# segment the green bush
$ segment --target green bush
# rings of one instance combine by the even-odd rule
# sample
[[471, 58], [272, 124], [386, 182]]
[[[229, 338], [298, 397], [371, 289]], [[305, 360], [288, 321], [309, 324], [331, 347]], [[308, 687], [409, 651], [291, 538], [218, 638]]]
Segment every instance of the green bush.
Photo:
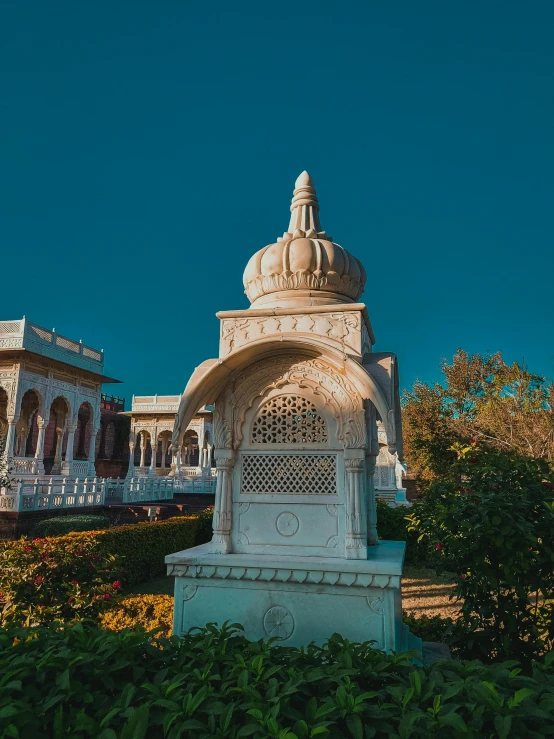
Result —
[[38, 523], [34, 529], [34, 536], [39, 537], [49, 537], [63, 535], [71, 532], [90, 531], [100, 530], [109, 528], [111, 524], [110, 520], [106, 516], [100, 515], [86, 515], [60, 516], [44, 520]]
[[180, 517], [168, 521], [122, 526], [94, 532], [77, 532], [50, 538], [0, 543], [0, 604], [1, 608], [0, 624], [15, 621], [19, 623], [44, 624], [56, 619], [64, 620], [87, 616], [94, 617], [106, 604], [99, 603], [99, 597], [109, 594], [112, 599], [115, 595], [109, 583], [116, 581], [127, 587], [149, 580], [166, 572], [165, 555], [194, 546], [198, 518]]
[[366, 644], [353, 644], [335, 635], [323, 647], [289, 648], [261, 642], [248, 642], [235, 628], [210, 626], [181, 638], [161, 639], [156, 647], [147, 634], [128, 631], [116, 633], [78, 625], [70, 628], [29, 630], [12, 628], [0, 634], [0, 672], [3, 677], [0, 695], [0, 730], [1, 736], [37, 739], [66, 736], [105, 739], [140, 737], [146, 739], [208, 739], [212, 737], [302, 739], [319, 736], [324, 739], [406, 737], [475, 737], [545, 737], [554, 734], [554, 654], [534, 666], [528, 675], [523, 675], [515, 662], [486, 667], [477, 661], [464, 664], [445, 660], [425, 669], [412, 665], [412, 654], [387, 655]]
[[408, 613], [403, 610], [403, 622], [408, 625], [412, 634], [420, 638], [424, 641], [437, 642], [442, 642], [450, 645], [453, 641], [453, 639], [456, 623], [451, 617], [429, 616], [423, 615], [419, 616], [414, 612]]
[[211, 541], [213, 533], [213, 528], [212, 524], [213, 520], [214, 507], [210, 506], [194, 515], [198, 523], [196, 531], [195, 545], [199, 545]]
[[22, 539], [0, 548], [0, 626], [12, 623], [28, 625], [43, 625], [55, 621], [67, 621], [87, 618], [94, 619], [116, 598], [120, 587], [118, 561], [111, 554], [100, 551], [93, 534], [88, 533], [73, 537], [28, 540]]
[[454, 595], [462, 601], [460, 623], [468, 632], [466, 643], [467, 655], [487, 660], [515, 658], [525, 662], [554, 647], [554, 547], [552, 535], [554, 528], [554, 475], [546, 462], [478, 448], [475, 443], [465, 447], [457, 446], [458, 460], [444, 480], [433, 482], [410, 516], [412, 529], [426, 540], [434, 557], [437, 573], [447, 571], [456, 574]]
[[417, 503], [410, 507], [391, 507], [382, 499], [377, 499], [377, 527], [379, 538], [385, 540], [406, 541], [406, 547], [405, 562], [409, 564], [424, 564], [429, 558], [426, 542], [419, 542], [417, 532], [410, 530], [410, 522], [407, 516], [417, 510]]
[[165, 556], [194, 546], [198, 523], [198, 519], [193, 517], [177, 517], [161, 522], [143, 523], [114, 527], [96, 534], [99, 546], [102, 551], [116, 556], [122, 560], [122, 580], [126, 587], [143, 582], [166, 573]]

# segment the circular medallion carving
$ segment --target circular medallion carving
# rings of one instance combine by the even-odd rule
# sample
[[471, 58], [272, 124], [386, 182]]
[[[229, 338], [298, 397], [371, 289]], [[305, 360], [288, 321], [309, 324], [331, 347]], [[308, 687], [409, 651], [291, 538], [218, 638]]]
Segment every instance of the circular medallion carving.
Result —
[[290, 612], [284, 606], [273, 606], [268, 609], [263, 618], [263, 627], [266, 634], [270, 637], [277, 637], [281, 639], [287, 639], [292, 633], [294, 629], [294, 620]]
[[280, 513], [276, 520], [276, 527], [278, 532], [283, 536], [290, 537], [296, 534], [299, 528], [299, 521], [295, 514], [294, 513], [287, 511]]

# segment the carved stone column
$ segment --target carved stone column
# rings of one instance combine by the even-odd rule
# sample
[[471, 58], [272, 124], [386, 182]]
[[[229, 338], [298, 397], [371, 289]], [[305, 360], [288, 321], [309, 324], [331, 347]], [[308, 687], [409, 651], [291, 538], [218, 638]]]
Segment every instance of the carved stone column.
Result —
[[59, 465], [61, 461], [62, 453], [63, 438], [64, 428], [57, 427], [55, 432], [56, 434], [56, 448], [54, 460], [54, 465]]
[[162, 474], [166, 475], [165, 474], [166, 470], [166, 458], [168, 441], [165, 437], [163, 439], [162, 437], [161, 448], [162, 455], [161, 464], [161, 468]]
[[367, 538], [369, 546], [373, 546], [378, 544], [377, 520], [376, 499], [374, 477], [377, 457], [374, 455], [367, 455], [366, 460], [367, 488], [368, 493], [367, 498]]
[[74, 439], [76, 427], [70, 420], [66, 425], [67, 435], [67, 441], [65, 459], [61, 464], [60, 473], [64, 475], [72, 475], [72, 467], [74, 447]]
[[44, 454], [45, 432], [47, 424], [43, 419], [38, 422], [38, 433], [37, 444], [35, 454], [35, 466], [36, 474], [44, 474], [44, 468], [43, 464]]
[[151, 450], [152, 450], [150, 466], [148, 476], [155, 476], [156, 472], [156, 466], [157, 446], [158, 442], [156, 430], [153, 430], [151, 434]]
[[135, 442], [135, 436], [132, 431], [129, 438], [129, 463], [126, 478], [131, 480], [134, 476], [135, 465], [134, 464]]
[[67, 443], [65, 459], [66, 463], [70, 464], [73, 460], [74, 445], [75, 427], [74, 423], [67, 423]]
[[[364, 496], [364, 457], [357, 454], [354, 458], [345, 458], [345, 466], [347, 474], [346, 507], [346, 551], [345, 555], [347, 559], [367, 559], [367, 531], [366, 510]], [[363, 450], [350, 450], [353, 452], [363, 454]]]
[[145, 465], [146, 440], [146, 435], [144, 431], [140, 435], [140, 466], [142, 469]]
[[95, 452], [96, 440], [98, 429], [93, 429], [91, 433], [90, 439], [88, 459], [89, 465], [89, 475], [96, 475], [95, 458]]
[[226, 554], [231, 552], [232, 495], [232, 476], [234, 464], [233, 454], [231, 450], [216, 450], [216, 456], [217, 478], [213, 522], [212, 552]]
[[16, 431], [16, 419], [12, 417], [8, 419], [8, 426], [6, 440], [5, 448], [7, 453], [8, 458], [12, 458], [14, 455], [15, 431]]

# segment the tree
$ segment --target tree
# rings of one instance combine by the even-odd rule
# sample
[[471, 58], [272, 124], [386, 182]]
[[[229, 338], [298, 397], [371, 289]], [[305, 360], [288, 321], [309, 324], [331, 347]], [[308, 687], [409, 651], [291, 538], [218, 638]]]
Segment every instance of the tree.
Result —
[[13, 486], [13, 481], [10, 475], [12, 468], [6, 450], [0, 454], [0, 489], [11, 490]]
[[453, 593], [462, 603], [459, 623], [465, 630], [461, 647], [466, 657], [484, 659], [518, 659], [526, 663], [554, 647], [554, 549], [552, 541], [554, 522], [554, 473], [547, 461], [488, 448], [474, 442], [466, 446], [455, 444], [456, 460], [444, 477], [432, 482], [409, 516], [410, 528], [426, 543], [438, 573], [451, 572], [454, 577]]
[[474, 438], [489, 447], [554, 462], [554, 385], [544, 377], [532, 373], [522, 364], [515, 362], [509, 365], [504, 362], [501, 353], [490, 355], [472, 354], [458, 349], [450, 365], [445, 359], [441, 365], [446, 381], [432, 385], [416, 382], [413, 389], [404, 393], [403, 409], [404, 446], [409, 466], [426, 482], [446, 474], [457, 457], [451, 446], [456, 442], [468, 444]]

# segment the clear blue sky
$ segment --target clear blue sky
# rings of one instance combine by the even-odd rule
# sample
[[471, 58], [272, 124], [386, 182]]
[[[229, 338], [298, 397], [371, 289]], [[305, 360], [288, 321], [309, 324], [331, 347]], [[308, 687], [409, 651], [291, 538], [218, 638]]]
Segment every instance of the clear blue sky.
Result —
[[305, 168], [314, 176], [320, 202], [322, 226], [366, 265], [368, 282], [364, 296], [380, 350], [399, 354], [402, 386], [439, 377], [438, 363], [461, 346], [469, 351], [503, 351], [509, 360], [525, 358], [531, 369], [554, 377], [554, 93], [554, 2], [437, 1], [196, 1], [0, 0], [1, 152], [0, 188], [1, 318], [10, 319], [26, 314], [31, 320], [105, 350], [107, 372], [125, 381], [123, 394], [181, 393], [194, 367], [218, 351], [217, 310], [247, 308], [241, 276], [249, 256], [286, 230], [293, 180]]

